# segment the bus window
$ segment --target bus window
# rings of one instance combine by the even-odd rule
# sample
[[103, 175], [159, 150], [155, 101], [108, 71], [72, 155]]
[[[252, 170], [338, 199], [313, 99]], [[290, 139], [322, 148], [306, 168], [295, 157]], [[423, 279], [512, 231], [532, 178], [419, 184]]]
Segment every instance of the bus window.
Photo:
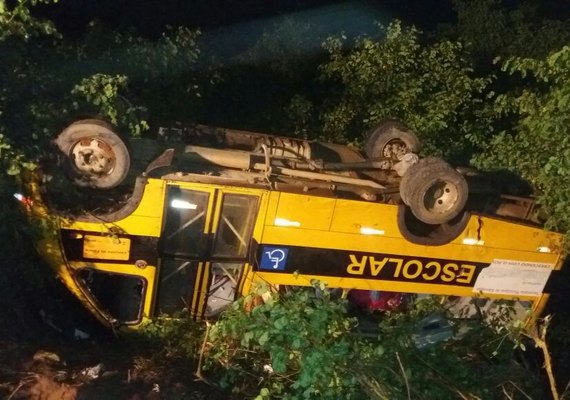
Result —
[[236, 293], [237, 283], [240, 276], [243, 264], [239, 263], [212, 263], [211, 278], [208, 294], [206, 308], [204, 315], [207, 317], [211, 317], [217, 315], [233, 303], [236, 297]]
[[188, 190], [183, 190], [176, 186], [171, 186], [168, 190], [165, 207], [166, 207], [166, 219], [162, 236], [162, 250], [165, 254], [173, 256], [198, 257], [204, 253], [207, 242], [207, 237], [204, 233], [204, 229], [208, 204], [209, 194], [205, 192], [200, 192]]
[[136, 323], [140, 321], [142, 308], [142, 302], [145, 284], [143, 279], [139, 277], [98, 271], [88, 268], [83, 268], [77, 272], [78, 281], [86, 288], [88, 292], [104, 311], [120, 323]]
[[216, 234], [212, 257], [238, 258], [242, 259], [246, 257], [252, 231], [258, 199], [254, 196], [241, 195], [235, 194], [224, 194], [222, 202], [221, 213]]
[[190, 298], [192, 289], [195, 285], [197, 262], [194, 261], [167, 258], [162, 261], [160, 272], [160, 279], [158, 287], [158, 293], [155, 306], [155, 314], [160, 315], [164, 314], [171, 315], [186, 308], [189, 309], [189, 304], [192, 299]]

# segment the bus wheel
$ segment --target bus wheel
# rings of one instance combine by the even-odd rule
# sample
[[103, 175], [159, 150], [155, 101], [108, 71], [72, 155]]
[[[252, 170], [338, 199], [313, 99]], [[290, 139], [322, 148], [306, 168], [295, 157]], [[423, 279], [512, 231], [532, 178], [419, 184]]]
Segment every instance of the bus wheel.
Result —
[[471, 216], [469, 212], [465, 212], [461, 213], [456, 217], [445, 223], [437, 225], [427, 224], [419, 220], [412, 212], [409, 207], [399, 204], [397, 218], [400, 232], [405, 239], [413, 243], [422, 245], [437, 246], [444, 245], [458, 238], [468, 225]]
[[364, 148], [366, 155], [370, 158], [388, 158], [397, 161], [406, 153], [417, 153], [420, 148], [420, 144], [416, 135], [403, 124], [396, 120], [386, 120], [378, 126], [370, 131], [366, 136]]
[[420, 171], [428, 169], [432, 172], [441, 169], [450, 168], [448, 164], [442, 159], [435, 157], [428, 157], [419, 160], [418, 162], [409, 167], [401, 179], [399, 187], [400, 196], [402, 200], [406, 205], [410, 205], [409, 200], [409, 194], [411, 190], [415, 185], [414, 178], [416, 178]]
[[129, 153], [125, 144], [113, 130], [112, 126], [104, 121], [96, 119], [78, 120], [70, 125], [61, 132], [55, 141], [58, 148], [65, 156], [68, 161], [74, 183], [80, 186], [101, 189], [109, 189], [117, 186], [123, 181], [129, 171], [130, 163]]
[[413, 171], [407, 171], [413, 174], [401, 185], [400, 192], [404, 193], [403, 197], [414, 215], [424, 223], [435, 225], [445, 223], [459, 215], [464, 209], [468, 196], [468, 186], [464, 177], [458, 172], [443, 162], [433, 162], [419, 163]]

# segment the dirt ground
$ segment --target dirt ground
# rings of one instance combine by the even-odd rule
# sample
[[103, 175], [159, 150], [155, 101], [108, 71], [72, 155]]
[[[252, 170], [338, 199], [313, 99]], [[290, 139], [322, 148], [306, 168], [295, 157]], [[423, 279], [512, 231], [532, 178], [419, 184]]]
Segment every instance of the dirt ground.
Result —
[[130, 348], [118, 338], [107, 343], [92, 341], [68, 342], [47, 337], [48, 333], [41, 340], [32, 343], [14, 339], [5, 339], [0, 341], [0, 398], [41, 400], [110, 399], [140, 400], [181, 399], [199, 400], [204, 399], [227, 399], [219, 389], [195, 380], [191, 373], [177, 380], [175, 374], [162, 375], [163, 371], [153, 369], [145, 359], [132, 353]]
[[[41, 301], [21, 289], [8, 299], [0, 299], [0, 308], [5, 311], [0, 315], [0, 399], [60, 400], [90, 399], [131, 400], [188, 399], [192, 400], [211, 399], [226, 399], [230, 397], [217, 388], [195, 379], [193, 365], [181, 365], [178, 370], [166, 371], [154, 366], [149, 349], [141, 348], [139, 343], [133, 345], [128, 338], [117, 337], [102, 328], [63, 287], [52, 281], [44, 290], [50, 295], [35, 293]], [[2, 303], [9, 300], [9, 304]]]

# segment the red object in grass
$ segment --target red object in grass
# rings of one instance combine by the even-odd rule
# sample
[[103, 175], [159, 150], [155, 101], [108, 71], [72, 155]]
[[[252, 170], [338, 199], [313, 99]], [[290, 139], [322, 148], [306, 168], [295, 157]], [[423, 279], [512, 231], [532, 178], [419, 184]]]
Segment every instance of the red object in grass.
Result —
[[404, 294], [396, 292], [389, 292], [354, 289], [350, 291], [348, 296], [349, 300], [365, 310], [370, 311], [391, 311], [396, 310], [403, 304]]

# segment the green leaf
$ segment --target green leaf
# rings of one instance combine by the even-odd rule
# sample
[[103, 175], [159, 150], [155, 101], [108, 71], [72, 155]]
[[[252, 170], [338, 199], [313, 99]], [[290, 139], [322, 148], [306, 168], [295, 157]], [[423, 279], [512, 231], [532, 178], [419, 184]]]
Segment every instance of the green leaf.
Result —
[[274, 323], [275, 328], [280, 330], [285, 328], [288, 326], [289, 322], [288, 318], [285, 316], [278, 318]]
[[269, 338], [269, 336], [268, 332], [263, 332], [259, 338], [258, 337], [258, 341], [259, 345], [264, 346], [267, 342]]

